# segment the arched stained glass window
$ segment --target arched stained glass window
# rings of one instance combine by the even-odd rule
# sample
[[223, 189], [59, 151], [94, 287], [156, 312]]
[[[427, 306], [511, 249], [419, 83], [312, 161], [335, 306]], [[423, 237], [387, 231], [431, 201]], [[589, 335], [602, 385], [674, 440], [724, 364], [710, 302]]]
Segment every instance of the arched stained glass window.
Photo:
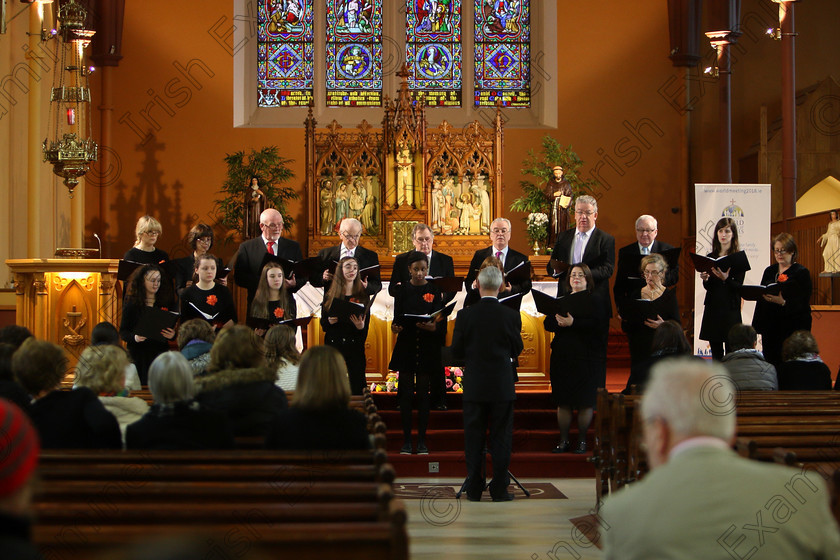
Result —
[[327, 0], [326, 19], [326, 107], [381, 106], [383, 85], [382, 74], [382, 0]]
[[530, 107], [530, 8], [528, 0], [475, 0], [475, 25], [474, 29], [475, 45], [475, 78], [474, 97], [476, 106], [495, 106], [499, 100], [504, 107]]
[[313, 0], [258, 0], [258, 103], [259, 107], [304, 106], [309, 104], [313, 96], [313, 64], [314, 58], [313, 37]]
[[461, 106], [462, 78], [461, 0], [406, 0], [406, 65], [409, 71], [408, 82], [409, 88], [415, 98], [423, 94], [426, 106]]

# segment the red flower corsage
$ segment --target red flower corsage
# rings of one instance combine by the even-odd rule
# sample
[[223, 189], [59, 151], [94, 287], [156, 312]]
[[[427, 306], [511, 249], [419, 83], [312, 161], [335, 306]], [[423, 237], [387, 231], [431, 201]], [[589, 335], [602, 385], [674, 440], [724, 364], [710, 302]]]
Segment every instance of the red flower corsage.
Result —
[[218, 300], [216, 296], [212, 294], [206, 298], [206, 303], [214, 307]]
[[350, 302], [360, 304], [361, 302], [358, 298], [352, 297], [349, 300]]
[[284, 317], [284, 309], [279, 307], [274, 309], [274, 313], [273, 311], [275, 317], [279, 319]]
[[788, 276], [786, 274], [782, 273], [783, 274], [779, 274], [777, 278], [778, 282], [785, 282], [788, 280]]
[[167, 307], [161, 307], [160, 309], [164, 311], [169, 311]]
[[430, 293], [427, 293], [422, 296], [424, 301], [428, 303], [429, 303], [433, 302], [434, 298], [434, 295]]

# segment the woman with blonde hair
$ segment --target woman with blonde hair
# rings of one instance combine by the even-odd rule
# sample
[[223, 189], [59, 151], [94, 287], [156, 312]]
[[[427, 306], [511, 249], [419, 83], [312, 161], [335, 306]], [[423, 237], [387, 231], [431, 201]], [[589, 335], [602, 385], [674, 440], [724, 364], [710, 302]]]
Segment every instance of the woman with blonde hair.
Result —
[[287, 325], [275, 325], [270, 328], [265, 337], [265, 344], [266, 358], [269, 368], [277, 371], [277, 379], [276, 384], [285, 391], [295, 391], [297, 383], [299, 364], [301, 356], [296, 346], [296, 331]]
[[328, 346], [315, 346], [305, 352], [300, 362], [298, 383], [291, 408], [280, 412], [266, 440], [266, 447], [276, 449], [367, 449], [371, 447], [366, 417], [359, 411], [349, 407], [350, 395], [350, 386], [344, 360], [338, 351]]
[[114, 346], [90, 346], [84, 350], [76, 367], [76, 387], [86, 387], [98, 395], [99, 399], [107, 410], [112, 413], [119, 423], [123, 444], [125, 446], [125, 433], [127, 425], [139, 420], [148, 410], [148, 404], [142, 399], [138, 397], [130, 397], [129, 392], [125, 387], [126, 370], [129, 363], [127, 353], [121, 348]]
[[143, 264], [159, 264], [169, 260], [168, 254], [164, 251], [155, 247], [162, 233], [162, 228], [160, 222], [151, 216], [145, 215], [138, 220], [135, 230], [136, 236], [136, 240], [133, 247], [126, 252], [123, 258], [124, 260]]

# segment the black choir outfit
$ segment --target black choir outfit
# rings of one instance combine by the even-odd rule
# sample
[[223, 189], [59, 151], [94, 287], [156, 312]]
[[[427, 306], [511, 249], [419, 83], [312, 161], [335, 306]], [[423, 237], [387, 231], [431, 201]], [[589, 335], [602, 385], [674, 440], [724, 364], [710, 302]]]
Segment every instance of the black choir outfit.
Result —
[[[237, 319], [237, 314], [231, 293], [226, 287], [216, 283], [210, 290], [203, 290], [195, 284], [184, 290], [181, 296], [180, 310], [182, 322], [195, 318], [207, 320], [218, 329], [231, 320], [235, 323]], [[205, 318], [200, 312], [216, 316], [211, 319]]]
[[123, 258], [123, 260], [144, 264], [153, 264], [158, 265], [169, 260], [168, 254], [163, 250], [156, 248], [152, 251], [144, 251], [137, 247], [133, 247], [126, 252]]
[[[628, 321], [622, 319], [622, 328], [628, 337], [628, 341], [631, 358], [631, 366], [645, 361], [650, 358], [651, 354], [654, 335], [656, 329], [649, 327], [642, 322], [641, 323]], [[659, 315], [664, 321], [673, 320], [680, 322], [680, 314], [677, 300], [672, 293], [669, 297], [667, 310]], [[643, 287], [639, 287], [634, 290], [630, 291], [627, 298], [631, 300], [642, 299], [641, 294]], [[658, 297], [665, 297], [664, 293]]]
[[[169, 349], [169, 343], [148, 338], [140, 343], [135, 340], [135, 330], [145, 306], [127, 299], [123, 301], [122, 317], [120, 327], [120, 338], [126, 342], [127, 349], [135, 365], [142, 385], [148, 385], [148, 369], [155, 358]], [[156, 307], [172, 311], [164, 306], [156, 305]]]
[[785, 339], [798, 330], [811, 331], [812, 321], [810, 302], [812, 284], [809, 270], [798, 263], [794, 263], [780, 276], [778, 263], [774, 263], [766, 268], [762, 276], [761, 285], [767, 285], [778, 282], [781, 286], [780, 294], [785, 301], [785, 305], [780, 305], [760, 299], [756, 303], [752, 326], [762, 337], [762, 352], [767, 361], [777, 367], [782, 361], [781, 348]]
[[[357, 261], [359, 270], [365, 269], [379, 264], [378, 254], [376, 252], [358, 245], [352, 250], [352, 255]], [[342, 245], [322, 249], [318, 255], [322, 262], [322, 272], [327, 269], [331, 264], [340, 260]], [[380, 267], [372, 269], [367, 277], [367, 287], [365, 290], [370, 297], [375, 296], [382, 288]], [[316, 287], [323, 287], [326, 293], [331, 285], [331, 281], [324, 282], [322, 274], [314, 274], [309, 280], [312, 285]]]
[[[464, 302], [464, 307], [468, 307], [478, 301], [481, 297], [478, 290], [472, 287], [474, 280], [477, 278], [479, 269], [486, 258], [496, 256], [497, 250], [494, 246], [476, 251], [471, 261], [465, 282], [466, 296]], [[521, 266], [529, 266], [529, 260], [527, 256], [508, 247], [507, 254], [504, 259], [503, 267], [506, 274], [522, 263], [526, 263]], [[508, 296], [520, 293], [529, 293], [532, 287], [532, 282], [529, 275], [527, 280], [511, 284], [511, 290], [504, 290], [499, 294], [499, 298], [504, 298]]]
[[[704, 299], [704, 311], [699, 335], [699, 339], [709, 341], [713, 358], [719, 361], [723, 358], [723, 347], [731, 327], [742, 322], [740, 289], [743, 285], [745, 276], [750, 268], [748, 264], [746, 269], [737, 269], [733, 266], [729, 270], [729, 275], [725, 281], [721, 280], [710, 271], [708, 280], [702, 282], [707, 294]], [[718, 258], [712, 253], [708, 253], [707, 257]]]
[[[193, 254], [174, 260], [173, 263], [175, 270], [175, 286], [176, 292], [179, 296], [186, 287], [188, 282], [193, 282], [195, 271], [196, 259]], [[224, 267], [223, 261], [216, 257], [217, 277]]]
[[[246, 241], [241, 244], [237, 252], [234, 263], [234, 278], [237, 285], [248, 290], [247, 301], [249, 307], [254, 297], [259, 283], [263, 260], [268, 251], [265, 239], [261, 236]], [[302, 252], [299, 244], [295, 241], [280, 237], [272, 248], [276, 256], [295, 262], [303, 260]], [[296, 284], [292, 291], [294, 292], [301, 288], [306, 282], [307, 278], [296, 278]]]
[[552, 403], [558, 406], [567, 406], [573, 408], [591, 408], [595, 406], [597, 388], [605, 386], [606, 370], [603, 366], [603, 361], [597, 352], [593, 352], [593, 348], [598, 348], [601, 343], [601, 333], [605, 319], [597, 314], [575, 318], [569, 327], [560, 327], [553, 315], [544, 317], [544, 329], [555, 334], [551, 343], [550, 372]]
[[346, 362], [352, 395], [361, 395], [366, 384], [365, 371], [366, 367], [365, 346], [370, 320], [368, 302], [359, 300], [354, 296], [343, 296], [343, 299], [366, 304], [364, 328], [360, 330], [349, 320], [345, 321], [340, 320], [334, 324], [330, 324], [328, 320], [328, 312], [327, 299], [325, 294], [320, 321], [321, 327], [325, 334], [325, 344], [333, 347], [341, 353]]
[[417, 393], [418, 427], [419, 441], [424, 442], [429, 415], [431, 379], [443, 379], [443, 367], [441, 359], [441, 348], [445, 343], [446, 329], [445, 320], [435, 323], [436, 328], [435, 332], [425, 331], [417, 327], [417, 321], [402, 316], [407, 313], [417, 315], [428, 315], [441, 309], [444, 305], [442, 295], [438, 287], [428, 282], [422, 286], [416, 286], [407, 281], [399, 286], [394, 297], [394, 321], [403, 329], [398, 334], [389, 366], [390, 370], [399, 371], [399, 386], [398, 397], [403, 431], [406, 441], [410, 442], [412, 415], [412, 396]]

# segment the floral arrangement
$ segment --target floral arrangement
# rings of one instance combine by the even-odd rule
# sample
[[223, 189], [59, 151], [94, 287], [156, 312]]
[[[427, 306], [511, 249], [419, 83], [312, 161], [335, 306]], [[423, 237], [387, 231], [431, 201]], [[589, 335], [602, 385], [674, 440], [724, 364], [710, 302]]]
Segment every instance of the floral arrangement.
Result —
[[370, 392], [394, 392], [397, 390], [399, 383], [399, 372], [389, 372], [387, 376], [384, 384], [372, 383], [370, 387]]
[[462, 368], [458, 367], [445, 367], [445, 381], [446, 391], [450, 392], [463, 393], [463, 383], [464, 373]]
[[548, 238], [548, 226], [549, 220], [547, 214], [542, 212], [531, 212], [526, 219], [527, 235], [531, 243], [542, 242]]

